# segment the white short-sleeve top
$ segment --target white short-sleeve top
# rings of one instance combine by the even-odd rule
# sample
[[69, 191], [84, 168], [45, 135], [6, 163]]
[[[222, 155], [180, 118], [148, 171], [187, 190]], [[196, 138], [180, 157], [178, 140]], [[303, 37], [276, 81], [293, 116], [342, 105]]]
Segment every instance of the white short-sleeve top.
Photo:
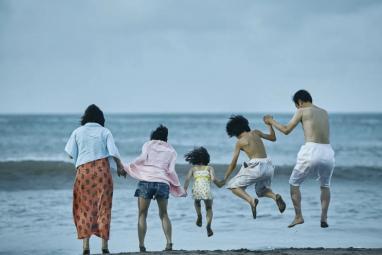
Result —
[[90, 122], [74, 130], [71, 135], [65, 147], [65, 151], [73, 158], [75, 166], [77, 167], [81, 165], [98, 159], [115, 157], [120, 158], [119, 152], [116, 146], [111, 132], [106, 128], [102, 126], [97, 123]]

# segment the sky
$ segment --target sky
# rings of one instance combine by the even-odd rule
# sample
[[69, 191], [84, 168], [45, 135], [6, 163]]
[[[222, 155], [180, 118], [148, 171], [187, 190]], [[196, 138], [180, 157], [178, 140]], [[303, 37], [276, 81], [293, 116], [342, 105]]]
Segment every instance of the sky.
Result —
[[229, 0], [171, 0], [115, 0], [111, 1], [83, 0], [0, 0], [0, 113], [80, 113], [91, 103], [97, 104], [106, 112], [114, 113], [175, 112], [291, 112], [295, 110], [291, 98], [297, 89], [306, 89], [312, 93], [314, 103], [332, 112], [382, 112], [382, 1], [358, 0], [305, 0], [297, 1], [283, 0], [277, 1]]

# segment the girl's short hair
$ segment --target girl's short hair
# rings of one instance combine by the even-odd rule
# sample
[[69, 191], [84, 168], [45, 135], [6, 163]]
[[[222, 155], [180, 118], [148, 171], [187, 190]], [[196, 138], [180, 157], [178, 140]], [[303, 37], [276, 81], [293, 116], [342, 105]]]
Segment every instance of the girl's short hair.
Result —
[[208, 165], [210, 161], [210, 156], [207, 150], [203, 147], [197, 147], [199, 148], [195, 148], [191, 151], [184, 155], [185, 160], [191, 164], [194, 165]]
[[226, 131], [229, 137], [234, 137], [232, 136], [238, 137], [241, 133], [250, 131], [249, 123], [247, 119], [241, 115], [232, 115], [226, 125]]
[[81, 125], [85, 125], [87, 123], [92, 122], [97, 123], [102, 126], [104, 126], [105, 120], [103, 112], [101, 111], [99, 107], [94, 104], [90, 104], [86, 109], [82, 117], [81, 118]]
[[152, 131], [150, 136], [150, 140], [160, 140], [166, 142], [167, 142], [168, 138], [168, 131], [167, 127], [166, 127], [161, 124], [161, 125], [156, 128], [156, 129]]

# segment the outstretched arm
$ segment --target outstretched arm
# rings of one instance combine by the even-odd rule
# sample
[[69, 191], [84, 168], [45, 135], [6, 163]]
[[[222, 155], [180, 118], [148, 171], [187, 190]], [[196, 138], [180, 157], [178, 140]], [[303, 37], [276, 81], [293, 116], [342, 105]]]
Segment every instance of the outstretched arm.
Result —
[[221, 185], [220, 186], [221, 182], [220, 180], [216, 178], [215, 172], [213, 167], [210, 167], [209, 169], [212, 182], [218, 187], [219, 187], [220, 189]]
[[190, 181], [191, 177], [192, 177], [193, 170], [191, 167], [190, 169], [186, 176], [184, 185], [184, 189], [187, 193], [187, 191]]
[[295, 128], [302, 119], [302, 111], [300, 108], [295, 114], [287, 125], [283, 125], [274, 120], [273, 117], [268, 115], [264, 117], [264, 120], [266, 124], [269, 124], [273, 126], [281, 132], [287, 135]]
[[276, 137], [275, 132], [272, 126], [273, 125], [267, 124], [266, 125], [268, 126], [269, 130], [269, 134], [265, 134], [259, 130], [254, 130], [255, 133], [262, 138], [270, 141], [276, 141]]
[[238, 158], [240, 153], [241, 145], [239, 140], [236, 144], [233, 155], [232, 160], [226, 171], [225, 175], [224, 176], [223, 182], [225, 183], [236, 167]]

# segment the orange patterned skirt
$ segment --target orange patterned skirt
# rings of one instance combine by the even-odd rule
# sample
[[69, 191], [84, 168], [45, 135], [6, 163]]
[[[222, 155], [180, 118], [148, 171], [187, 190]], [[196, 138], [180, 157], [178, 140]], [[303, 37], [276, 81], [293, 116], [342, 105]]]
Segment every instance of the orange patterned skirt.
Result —
[[73, 215], [75, 224], [77, 229], [78, 239], [88, 238], [93, 234], [106, 240], [109, 239], [113, 190], [113, 183], [109, 163], [107, 158], [101, 159], [86, 163], [77, 167], [77, 172], [73, 192]]

